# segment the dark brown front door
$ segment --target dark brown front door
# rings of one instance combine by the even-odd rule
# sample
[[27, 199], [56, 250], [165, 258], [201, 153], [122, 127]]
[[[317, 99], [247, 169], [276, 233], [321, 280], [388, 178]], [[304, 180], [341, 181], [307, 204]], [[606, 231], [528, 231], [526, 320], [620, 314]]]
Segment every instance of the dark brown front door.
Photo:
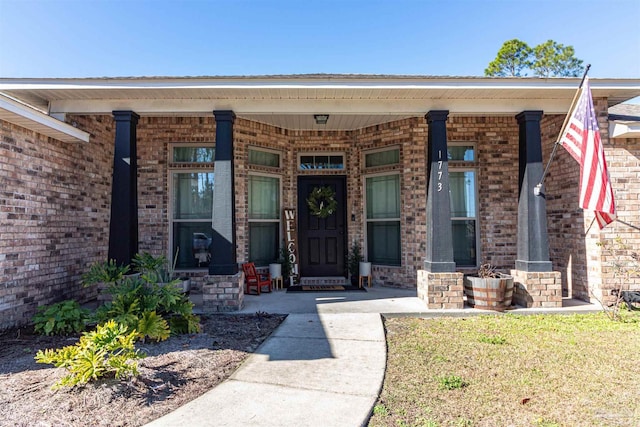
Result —
[[[299, 221], [298, 225], [299, 241], [300, 271], [301, 277], [346, 276], [345, 260], [346, 232], [346, 178], [342, 176], [304, 176], [298, 178], [298, 205]], [[335, 191], [335, 198], [337, 202], [336, 212], [323, 219], [311, 214], [307, 203], [307, 199], [314, 188], [329, 187]]]

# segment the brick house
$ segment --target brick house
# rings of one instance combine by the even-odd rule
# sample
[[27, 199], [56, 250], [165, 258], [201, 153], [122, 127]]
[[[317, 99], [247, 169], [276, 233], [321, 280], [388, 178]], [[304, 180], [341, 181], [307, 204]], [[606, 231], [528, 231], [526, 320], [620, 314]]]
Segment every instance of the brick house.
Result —
[[[608, 117], [608, 108], [640, 95], [640, 79], [591, 79], [592, 90], [616, 198], [619, 220], [601, 231], [592, 224], [593, 215], [578, 208], [579, 165], [560, 148], [545, 183], [545, 197], [533, 196], [532, 188], [540, 178], [580, 79], [419, 77], [412, 76], [295, 75], [252, 77], [50, 79], [0, 79], [0, 328], [27, 323], [37, 306], [72, 297], [84, 300], [96, 295], [80, 286], [80, 277], [92, 263], [110, 258], [126, 263], [137, 250], [177, 257], [177, 269], [193, 278], [207, 311], [233, 311], [243, 304], [243, 278], [237, 265], [250, 260], [263, 267], [275, 259], [285, 236], [282, 209], [295, 209], [298, 238], [298, 264], [300, 277], [347, 277], [345, 257], [354, 242], [358, 242], [373, 265], [373, 284], [413, 288], [429, 307], [462, 307], [462, 274], [474, 272], [485, 261], [516, 275], [518, 303], [529, 306], [560, 307], [563, 296], [591, 301], [594, 295], [606, 302], [617, 283], [608, 256], [597, 243], [619, 236], [633, 250], [640, 250], [640, 114]], [[335, 212], [324, 220], [309, 214], [307, 199], [312, 189], [330, 187], [338, 204]], [[630, 284], [640, 289], [640, 278]]]

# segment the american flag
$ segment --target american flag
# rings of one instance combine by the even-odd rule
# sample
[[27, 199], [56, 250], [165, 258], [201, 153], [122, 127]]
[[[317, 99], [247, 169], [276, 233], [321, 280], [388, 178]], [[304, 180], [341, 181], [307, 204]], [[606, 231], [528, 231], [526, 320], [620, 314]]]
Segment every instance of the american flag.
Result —
[[570, 120], [561, 137], [560, 142], [581, 166], [580, 183], [580, 207], [594, 211], [600, 229], [615, 220], [615, 205], [613, 192], [609, 177], [597, 120], [593, 103], [588, 76], [585, 80], [579, 100], [571, 115]]

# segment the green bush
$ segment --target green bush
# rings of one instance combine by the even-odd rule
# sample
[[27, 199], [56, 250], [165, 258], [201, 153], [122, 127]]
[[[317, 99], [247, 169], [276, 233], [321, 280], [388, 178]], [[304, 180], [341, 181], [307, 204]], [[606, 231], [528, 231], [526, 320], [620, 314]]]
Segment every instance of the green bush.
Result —
[[129, 331], [125, 325], [118, 324], [113, 320], [109, 320], [105, 324], [97, 326], [96, 330], [84, 333], [75, 345], [65, 347], [61, 349], [38, 351], [35, 357], [36, 362], [50, 364], [65, 368], [69, 373], [54, 385], [54, 389], [66, 386], [72, 387], [79, 384], [85, 384], [90, 381], [106, 376], [112, 376], [120, 380], [138, 374], [138, 359], [145, 357], [134, 348], [137, 331]]
[[90, 268], [82, 277], [82, 284], [86, 287], [100, 282], [107, 283], [114, 283], [122, 279], [129, 271], [129, 266], [125, 266], [117, 265], [114, 259], [105, 262], [93, 264]]
[[107, 291], [113, 296], [113, 300], [98, 308], [96, 315], [98, 322], [102, 322], [112, 319], [126, 326], [130, 332], [135, 329], [143, 341], [147, 338], [158, 341], [167, 339], [170, 334], [194, 333], [199, 331], [199, 318], [193, 314], [193, 305], [182, 292], [171, 283], [164, 285], [156, 283], [149, 283], [143, 278], [126, 278], [108, 287]]
[[66, 300], [61, 302], [47, 306], [38, 307], [37, 312], [33, 318], [35, 332], [40, 334], [49, 335], [67, 335], [84, 331], [89, 318], [89, 310], [83, 309], [77, 301], [73, 300]]

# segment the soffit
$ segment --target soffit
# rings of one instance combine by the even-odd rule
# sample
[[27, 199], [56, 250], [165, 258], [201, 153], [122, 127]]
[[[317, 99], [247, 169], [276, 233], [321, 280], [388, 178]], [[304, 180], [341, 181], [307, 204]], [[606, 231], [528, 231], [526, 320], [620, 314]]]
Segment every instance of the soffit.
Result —
[[0, 94], [0, 119], [55, 139], [66, 142], [89, 142], [89, 134], [32, 108]]
[[[0, 79], [0, 91], [51, 113], [100, 113], [109, 114], [114, 110], [132, 110], [141, 115], [210, 115], [213, 110], [233, 110], [237, 116], [292, 129], [353, 129], [405, 117], [422, 116], [428, 111], [436, 109], [449, 110], [451, 115], [485, 115], [516, 114], [524, 110], [541, 110], [548, 114], [566, 114], [579, 82], [576, 78], [491, 78], [395, 76], [325, 75], [302, 76], [143, 78], [60, 79]], [[590, 79], [594, 97], [607, 97], [610, 106], [640, 95], [640, 79]], [[325, 113], [331, 116], [327, 125], [317, 126], [312, 119], [313, 113]]]

